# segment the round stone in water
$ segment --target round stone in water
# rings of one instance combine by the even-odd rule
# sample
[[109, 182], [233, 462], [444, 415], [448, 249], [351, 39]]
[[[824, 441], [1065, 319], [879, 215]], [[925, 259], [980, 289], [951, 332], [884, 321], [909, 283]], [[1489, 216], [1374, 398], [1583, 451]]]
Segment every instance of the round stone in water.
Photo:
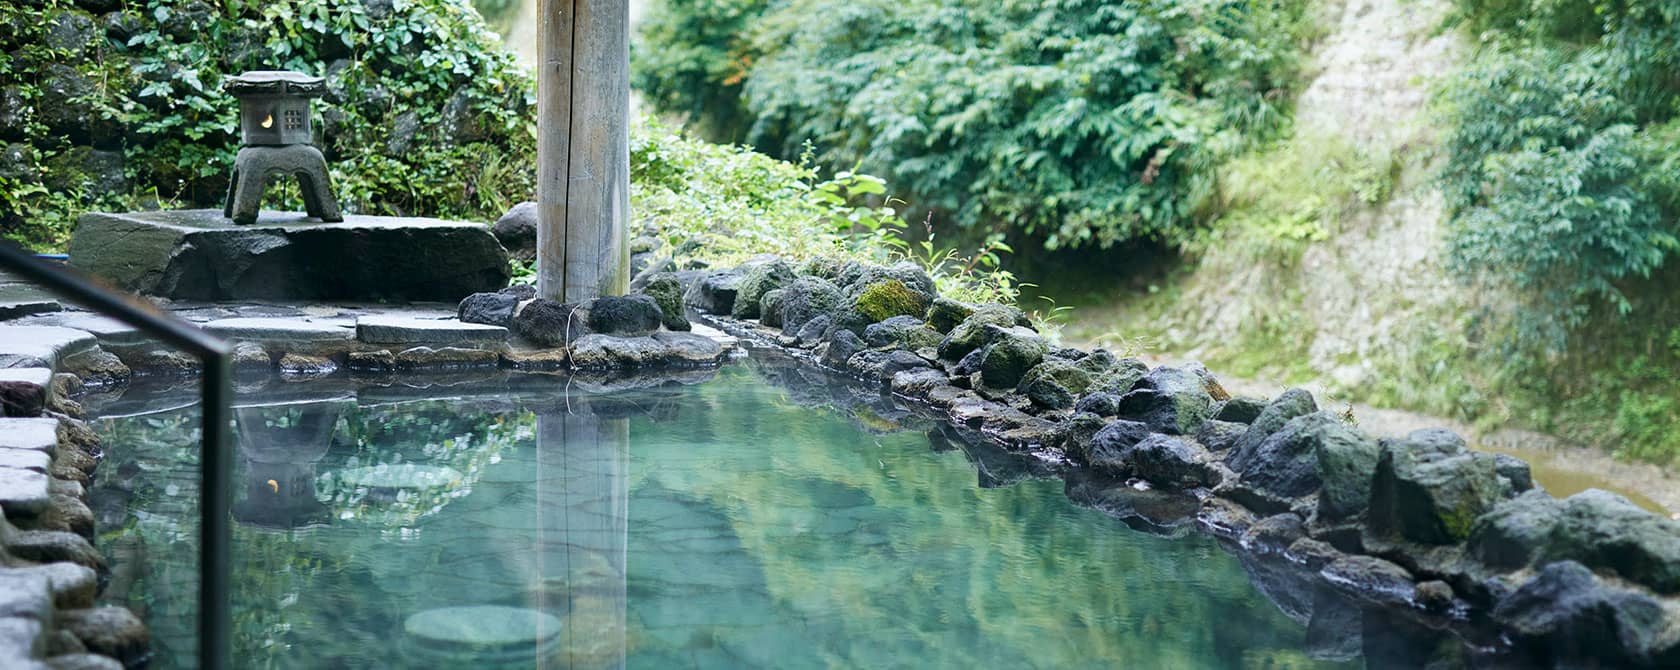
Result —
[[425, 490], [450, 486], [460, 482], [464, 477], [458, 470], [444, 466], [417, 464], [399, 464], [395, 465], [381, 465], [348, 469], [338, 472], [337, 476], [344, 484], [355, 487]]
[[405, 619], [404, 632], [416, 642], [435, 653], [480, 651], [505, 653], [520, 650], [527, 654], [558, 642], [561, 621], [557, 617], [537, 610], [502, 606], [481, 605], [438, 608], [417, 613]]

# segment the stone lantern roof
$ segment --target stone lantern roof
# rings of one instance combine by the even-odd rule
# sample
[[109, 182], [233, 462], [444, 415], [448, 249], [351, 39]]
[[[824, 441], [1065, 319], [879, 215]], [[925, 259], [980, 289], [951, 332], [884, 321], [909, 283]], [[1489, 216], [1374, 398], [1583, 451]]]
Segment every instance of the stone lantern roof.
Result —
[[237, 97], [249, 95], [284, 95], [304, 97], [320, 97], [327, 92], [324, 78], [293, 71], [250, 71], [239, 75], [226, 77], [223, 86], [224, 90]]

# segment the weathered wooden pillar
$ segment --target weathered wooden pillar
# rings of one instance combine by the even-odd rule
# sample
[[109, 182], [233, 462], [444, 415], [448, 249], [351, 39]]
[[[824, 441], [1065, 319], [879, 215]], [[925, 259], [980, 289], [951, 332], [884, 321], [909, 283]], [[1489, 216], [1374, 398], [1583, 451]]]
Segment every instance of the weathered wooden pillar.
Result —
[[629, 163], [628, 0], [538, 0], [542, 25], [538, 93], [538, 291], [541, 296], [567, 303], [626, 292], [629, 281], [628, 219]]

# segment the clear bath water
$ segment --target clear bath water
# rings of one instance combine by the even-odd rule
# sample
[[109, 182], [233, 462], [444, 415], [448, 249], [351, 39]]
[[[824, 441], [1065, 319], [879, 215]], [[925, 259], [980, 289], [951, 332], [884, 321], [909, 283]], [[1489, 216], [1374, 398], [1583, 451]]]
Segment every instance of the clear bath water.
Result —
[[[1306, 624], [1263, 595], [1232, 553], [1202, 534], [1162, 537], [1133, 530], [1115, 517], [1071, 503], [1057, 479], [1032, 479], [986, 488], [968, 450], [931, 438], [926, 426], [881, 412], [843, 412], [769, 380], [763, 367], [738, 363], [701, 380], [637, 390], [591, 391], [559, 379], [410, 390], [349, 384], [279, 384], [242, 395], [234, 553], [235, 665], [252, 668], [736, 668], [1298, 668], [1347, 666], [1306, 652]], [[108, 453], [93, 491], [112, 579], [103, 599], [135, 609], [152, 627], [156, 669], [193, 667], [196, 537], [195, 409], [136, 398], [135, 392], [101, 410]]]

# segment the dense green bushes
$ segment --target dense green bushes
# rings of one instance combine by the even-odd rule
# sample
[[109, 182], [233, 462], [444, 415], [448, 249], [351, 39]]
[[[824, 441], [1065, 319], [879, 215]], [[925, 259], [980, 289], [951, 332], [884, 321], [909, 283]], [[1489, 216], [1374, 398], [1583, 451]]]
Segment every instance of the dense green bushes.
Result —
[[198, 0], [150, 0], [122, 3], [81, 2], [82, 6], [117, 9], [96, 15], [63, 0], [0, 4], [0, 144], [0, 223], [6, 236], [39, 248], [61, 247], [78, 212], [91, 208], [220, 205], [236, 144], [235, 101], [220, 91], [221, 76], [251, 69], [293, 69], [329, 77], [330, 93], [321, 105], [322, 139], [342, 202], [351, 212], [492, 218], [532, 190], [531, 82], [463, 0], [285, 0], [207, 4]]
[[1458, 274], [1491, 290], [1470, 331], [1479, 359], [1465, 364], [1484, 367], [1503, 403], [1535, 425], [1637, 457], [1666, 462], [1680, 455], [1680, 441], [1671, 428], [1680, 384], [1680, 304], [1669, 297], [1680, 275], [1668, 267], [1680, 245], [1680, 162], [1675, 153], [1680, 124], [1680, 5], [1660, 0], [1559, 3], [1551, 0], [1457, 1], [1457, 18], [1477, 32], [1481, 45], [1472, 62], [1442, 95], [1451, 121], [1442, 186], [1450, 208], [1449, 263]]
[[[1506, 314], [1515, 335], [1510, 344], [1524, 352], [1555, 353], [1564, 350], [1570, 331], [1584, 323], [1594, 300], [1602, 300], [1624, 312], [1630, 307], [1620, 284], [1628, 279], [1649, 276], [1677, 247], [1674, 203], [1680, 181], [1663, 130], [1680, 100], [1680, 78], [1648, 71], [1680, 53], [1680, 31], [1669, 18], [1649, 23], [1638, 10], [1619, 13], [1620, 4], [1600, 8], [1604, 32], [1583, 45], [1551, 38], [1562, 28], [1536, 18], [1484, 33], [1486, 48], [1445, 94], [1456, 123], [1449, 137], [1444, 192], [1453, 211], [1450, 260], [1459, 273], [1512, 289], [1516, 309]], [[1593, 31], [1571, 23], [1571, 34]]]
[[661, 109], [695, 114], [712, 136], [739, 137], [776, 156], [797, 157], [810, 141], [819, 163], [841, 169], [858, 165], [884, 175], [916, 197], [914, 203], [970, 227], [994, 231], [1001, 222], [1054, 246], [1108, 246], [1137, 237], [1181, 242], [1197, 223], [1196, 206], [1211, 190], [1212, 166], [1287, 127], [1286, 105], [1306, 25], [1302, 1], [1252, 2], [1205, 0], [1169, 3], [1078, 0], [1054, 3], [953, 0], [748, 0], [662, 0], [653, 4], [642, 29], [635, 81]]

